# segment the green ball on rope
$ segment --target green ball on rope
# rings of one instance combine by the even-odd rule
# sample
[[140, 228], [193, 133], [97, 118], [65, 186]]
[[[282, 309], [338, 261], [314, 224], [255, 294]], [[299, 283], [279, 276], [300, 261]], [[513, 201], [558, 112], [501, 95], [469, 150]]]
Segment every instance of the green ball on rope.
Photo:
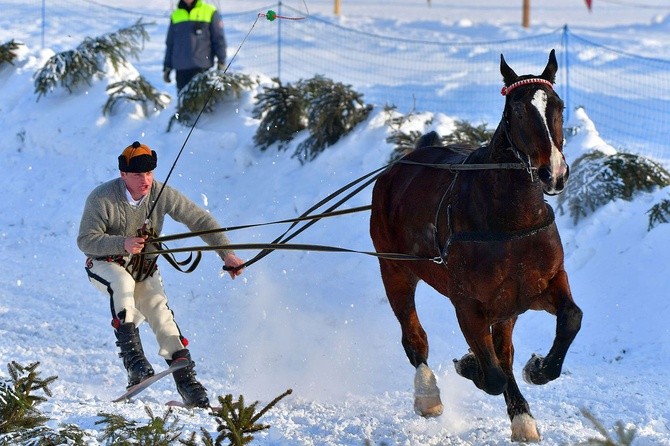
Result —
[[269, 21], [273, 21], [275, 20], [277, 16], [276, 12], [272, 10], [268, 10], [265, 16]]

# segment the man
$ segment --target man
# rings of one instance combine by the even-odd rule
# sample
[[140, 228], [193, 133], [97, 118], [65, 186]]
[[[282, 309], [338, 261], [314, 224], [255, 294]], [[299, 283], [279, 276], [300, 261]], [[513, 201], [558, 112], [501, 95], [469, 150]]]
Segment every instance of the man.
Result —
[[222, 19], [215, 7], [200, 0], [180, 0], [177, 9], [172, 13], [166, 40], [166, 51], [164, 61], [164, 82], [171, 83], [171, 70], [176, 70], [177, 91], [179, 91], [196, 75], [213, 67], [215, 56], [218, 62], [217, 68], [221, 70], [225, 69], [226, 47]]
[[[104, 183], [93, 190], [86, 201], [77, 239], [78, 246], [87, 256], [86, 271], [92, 284], [110, 298], [112, 323], [123, 363], [128, 375], [128, 388], [153, 375], [154, 371], [144, 354], [137, 326], [146, 320], [156, 337], [160, 354], [168, 364], [179, 358], [189, 359], [189, 366], [173, 373], [177, 389], [187, 407], [209, 407], [206, 390], [195, 378], [194, 364], [187, 348], [188, 342], [182, 335], [167, 301], [159, 269], [151, 259], [150, 249], [144, 250], [149, 228], [159, 235], [166, 215], [184, 224], [193, 232], [219, 228], [218, 222], [211, 215], [175, 189], [154, 180], [153, 172], [157, 164], [157, 153], [138, 141], [124, 149], [118, 160], [120, 177]], [[233, 251], [222, 248], [216, 251], [228, 268], [236, 268], [228, 272], [233, 279], [242, 273], [241, 267], [244, 263]], [[230, 242], [222, 231], [201, 236], [211, 246], [225, 246]], [[143, 250], [146, 254], [145, 262], [133, 262]], [[144, 232], [137, 231], [144, 227]]]

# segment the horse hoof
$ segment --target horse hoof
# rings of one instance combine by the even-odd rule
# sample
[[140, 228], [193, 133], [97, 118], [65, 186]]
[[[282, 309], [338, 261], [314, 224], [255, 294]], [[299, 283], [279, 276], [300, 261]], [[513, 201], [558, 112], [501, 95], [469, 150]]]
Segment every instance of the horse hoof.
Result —
[[441, 415], [443, 410], [443, 406], [441, 402], [439, 389], [436, 383], [436, 379], [431, 369], [425, 364], [421, 364], [417, 367], [414, 380], [415, 394], [414, 410], [419, 415], [426, 417], [435, 417]]
[[474, 381], [477, 375], [478, 367], [476, 358], [472, 352], [466, 354], [459, 360], [454, 359], [454, 366], [457, 373], [458, 374], [463, 377]]
[[541, 438], [534, 419], [530, 414], [524, 413], [514, 416], [512, 423], [512, 429], [511, 442], [539, 442]]
[[546, 377], [542, 371], [542, 365], [544, 358], [543, 356], [533, 354], [523, 369], [523, 378], [526, 383], [530, 384], [539, 385], [547, 384], [550, 380], [546, 378]]
[[443, 405], [440, 396], [436, 395], [437, 396], [416, 396], [414, 403], [414, 411], [419, 415], [427, 418], [440, 416], [443, 412]]

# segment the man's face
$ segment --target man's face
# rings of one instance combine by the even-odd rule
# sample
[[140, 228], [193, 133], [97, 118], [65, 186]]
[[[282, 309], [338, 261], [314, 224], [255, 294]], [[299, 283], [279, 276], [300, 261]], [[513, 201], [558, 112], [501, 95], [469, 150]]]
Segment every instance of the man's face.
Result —
[[153, 171], [142, 173], [121, 172], [121, 177], [125, 184], [133, 199], [137, 200], [146, 195], [150, 190], [153, 179]]

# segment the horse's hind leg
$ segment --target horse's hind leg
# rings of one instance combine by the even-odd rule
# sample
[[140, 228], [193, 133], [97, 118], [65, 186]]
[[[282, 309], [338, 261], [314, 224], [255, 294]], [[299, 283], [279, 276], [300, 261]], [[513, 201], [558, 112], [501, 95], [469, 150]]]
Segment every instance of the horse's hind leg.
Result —
[[569, 347], [573, 341], [581, 327], [582, 311], [573, 301], [570, 290], [566, 273], [562, 270], [550, 283], [544, 298], [540, 303], [540, 309], [544, 309], [557, 317], [556, 334], [552, 347], [546, 357], [533, 355], [524, 368], [523, 372], [524, 380], [531, 384], [544, 384], [559, 377], [563, 363]]
[[390, 305], [401, 326], [403, 347], [410, 362], [416, 369], [414, 382], [415, 388], [415, 395], [414, 410], [423, 417], [438, 416], [442, 413], [443, 408], [434, 374], [427, 364], [428, 350], [428, 343], [427, 336], [418, 318], [415, 305], [415, 292], [418, 279], [411, 271], [393, 262], [384, 259], [380, 259], [381, 274]]
[[503, 394], [505, 399], [508, 414], [511, 421], [511, 441], [518, 442], [535, 442], [540, 441], [540, 437], [535, 420], [531, 413], [527, 402], [521, 393], [514, 377], [513, 370], [514, 349], [512, 341], [512, 335], [517, 317], [493, 325], [492, 330], [495, 351], [502, 369], [507, 376], [508, 380], [507, 387]]

